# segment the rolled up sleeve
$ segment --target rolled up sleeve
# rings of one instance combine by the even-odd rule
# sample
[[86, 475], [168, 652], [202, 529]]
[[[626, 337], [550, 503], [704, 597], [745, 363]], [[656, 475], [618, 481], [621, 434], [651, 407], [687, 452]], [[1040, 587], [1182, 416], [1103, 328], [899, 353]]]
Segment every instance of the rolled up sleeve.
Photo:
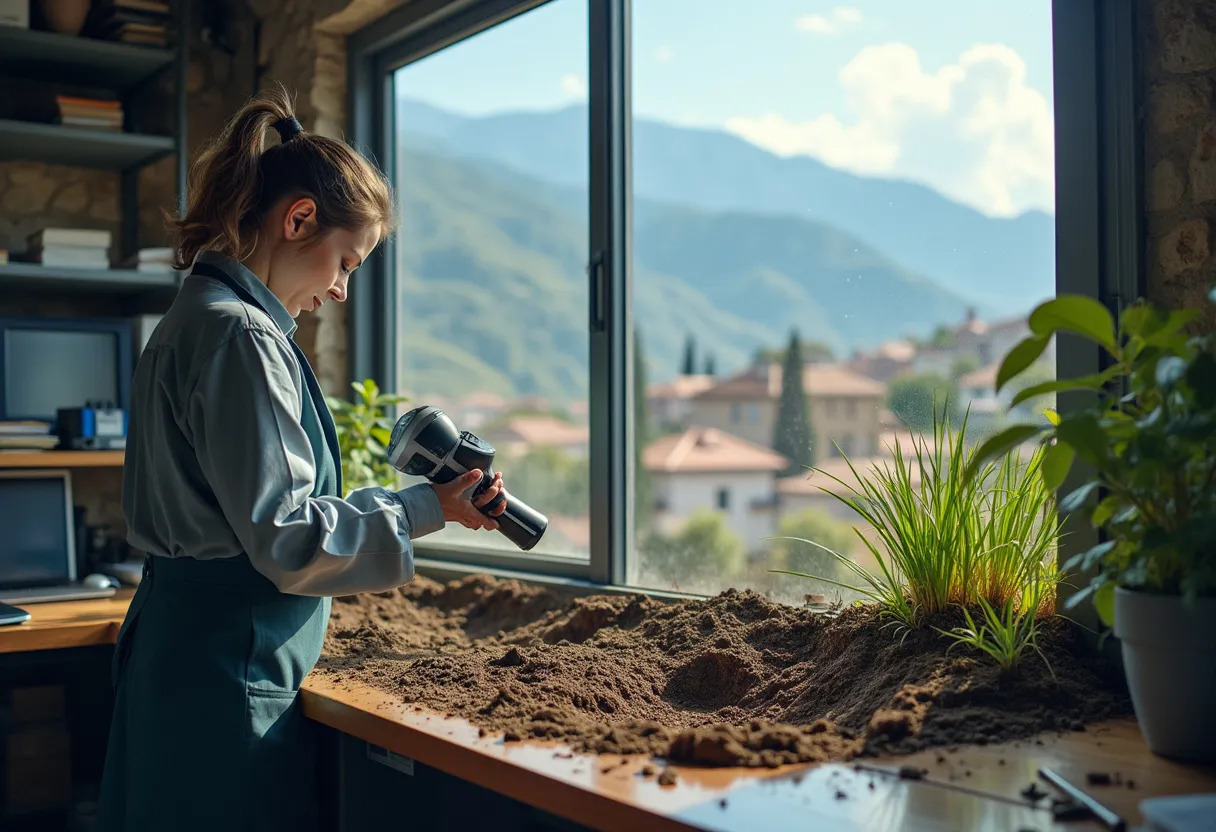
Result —
[[249, 328], [222, 344], [202, 367], [188, 400], [187, 415], [198, 462], [229, 525], [256, 569], [285, 593], [320, 596], [387, 590], [408, 582], [413, 578], [413, 539], [443, 527], [442, 513], [432, 488], [425, 484], [400, 491], [374, 487], [355, 490], [347, 498], [314, 496], [316, 470], [310, 441], [302, 423], [303, 382], [292, 350], [280, 334]]

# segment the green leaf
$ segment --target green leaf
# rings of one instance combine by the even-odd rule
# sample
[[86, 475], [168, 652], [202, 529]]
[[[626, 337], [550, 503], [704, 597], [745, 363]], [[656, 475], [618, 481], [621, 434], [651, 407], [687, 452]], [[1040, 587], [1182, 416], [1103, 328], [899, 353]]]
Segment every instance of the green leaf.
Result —
[[1101, 484], [1097, 481], [1092, 481], [1083, 485], [1071, 492], [1061, 500], [1059, 506], [1061, 511], [1068, 513], [1074, 512], [1081, 508], [1093, 493]]
[[1117, 496], [1113, 495], [1109, 495], [1099, 502], [1091, 514], [1090, 521], [1094, 527], [1102, 527], [1110, 520], [1115, 512], [1121, 504], [1121, 499]]
[[1118, 367], [1113, 367], [1104, 372], [1081, 377], [1074, 379], [1063, 379], [1040, 383], [1023, 389], [1016, 394], [1010, 403], [1010, 407], [1014, 407], [1029, 399], [1050, 393], [1074, 390], [1099, 390], [1118, 373]]
[[1060, 443], [1049, 446], [1044, 455], [1042, 465], [1042, 474], [1046, 487], [1054, 491], [1059, 488], [1066, 479], [1075, 459], [1076, 453], [1072, 446]]
[[1049, 408], [1044, 411], [1044, 415], [1051, 425], [1058, 427], [1061, 420], [1058, 412], [1053, 408]]
[[1032, 425], [1016, 425], [1006, 429], [985, 441], [974, 454], [967, 467], [964, 478], [968, 482], [972, 481], [984, 464], [1007, 453], [1024, 442], [1039, 435], [1043, 429]]
[[1063, 295], [1042, 304], [1031, 313], [1028, 320], [1031, 331], [1041, 337], [1048, 337], [1062, 331], [1070, 331], [1095, 341], [1112, 352], [1116, 351], [1114, 319], [1108, 309], [1102, 304], [1092, 298], [1080, 295]]
[[1114, 540], [1110, 540], [1096, 545], [1085, 552], [1082, 561], [1082, 570], [1088, 570], [1097, 565], [1100, 560], [1117, 546], [1118, 541]]
[[1100, 619], [1105, 626], [1114, 627], [1115, 584], [1109, 581], [1102, 584], [1095, 592], [1093, 598], [1094, 605]]
[[1143, 303], [1136, 303], [1123, 311], [1120, 317], [1123, 330], [1126, 334], [1133, 336], [1142, 336], [1151, 331], [1151, 327], [1157, 315], [1155, 308]]
[[1185, 359], [1175, 356], [1170, 356], [1159, 361], [1156, 368], [1156, 382], [1160, 387], [1169, 388], [1174, 386], [1185, 377], [1188, 367]]
[[372, 437], [382, 445], [387, 447], [390, 442], [391, 436], [391, 431], [385, 428], [375, 427], [370, 432]]
[[1057, 437], [1064, 442], [1073, 446], [1079, 456], [1088, 463], [1098, 465], [1107, 458], [1107, 447], [1102, 430], [1096, 418], [1086, 412], [1065, 417], [1055, 429]]
[[1177, 347], [1185, 342], [1185, 337], [1179, 340], [1179, 333], [1187, 326], [1198, 317], [1198, 311], [1191, 309], [1173, 311], [1166, 317], [1157, 316], [1153, 321], [1160, 324], [1144, 332], [1143, 336], [1146, 346]]
[[1012, 379], [1028, 368], [1041, 356], [1049, 341], [1049, 337], [1032, 337], [1024, 340], [1013, 347], [1005, 357], [998, 371], [996, 382], [997, 393]]

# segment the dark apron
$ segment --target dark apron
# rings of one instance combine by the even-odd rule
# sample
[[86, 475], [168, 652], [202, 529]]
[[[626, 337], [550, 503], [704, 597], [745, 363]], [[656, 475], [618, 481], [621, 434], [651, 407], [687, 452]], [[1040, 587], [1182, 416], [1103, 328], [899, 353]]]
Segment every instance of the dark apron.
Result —
[[[301, 716], [297, 691], [319, 657], [330, 611], [330, 599], [282, 594], [242, 556], [209, 561], [147, 556], [142, 579], [119, 634], [114, 660], [115, 706], [100, 797], [97, 830], [135, 832], [242, 830], [305, 832], [317, 828], [314, 728]], [[297, 344], [291, 342], [310, 395], [304, 404], [302, 422], [311, 442], [318, 477], [312, 496], [341, 495], [341, 473], [336, 430], [312, 369]], [[246, 302], [261, 308], [255, 299], [220, 269], [198, 263], [193, 271], [222, 281]]]

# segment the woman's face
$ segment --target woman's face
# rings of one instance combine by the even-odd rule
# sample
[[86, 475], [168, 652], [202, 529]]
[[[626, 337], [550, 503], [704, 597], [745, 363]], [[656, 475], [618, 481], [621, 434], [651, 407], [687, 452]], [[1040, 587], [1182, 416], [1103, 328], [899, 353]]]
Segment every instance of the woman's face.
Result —
[[268, 287], [284, 305], [293, 318], [303, 311], [315, 311], [329, 301], [345, 302], [350, 275], [371, 253], [379, 238], [378, 229], [373, 227], [354, 231], [340, 228], [320, 229], [316, 221], [316, 205], [311, 198], [294, 200], [282, 214], [282, 224], [275, 223], [278, 239], [272, 249], [265, 279]]

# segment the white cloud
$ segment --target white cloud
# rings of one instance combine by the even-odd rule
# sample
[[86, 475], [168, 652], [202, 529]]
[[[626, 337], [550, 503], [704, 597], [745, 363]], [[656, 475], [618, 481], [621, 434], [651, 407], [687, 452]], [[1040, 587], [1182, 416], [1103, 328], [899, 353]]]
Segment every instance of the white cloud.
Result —
[[954, 63], [926, 73], [915, 50], [906, 44], [894, 43], [863, 48], [838, 74], [852, 118], [848, 122], [829, 112], [805, 122], [792, 122], [777, 114], [727, 119], [726, 129], [779, 155], [811, 155], [832, 166], [864, 174], [878, 174], [921, 181], [958, 200], [993, 215], [1009, 216], [1031, 208], [1054, 210], [1054, 162], [1053, 113], [1044, 95], [1026, 85], [1026, 63], [1013, 49], [1000, 45], [977, 45], [963, 52]]
[[670, 62], [673, 58], [673, 53], [670, 47], [662, 44], [655, 52], [655, 58], [661, 62]]
[[586, 84], [580, 75], [573, 74], [565, 74], [560, 81], [560, 86], [563, 93], [569, 98], [581, 100], [586, 98], [587, 92]]
[[845, 27], [858, 25], [862, 20], [862, 14], [860, 10], [854, 7], [839, 6], [834, 8], [830, 14], [812, 14], [801, 17], [796, 22], [797, 28], [807, 32], [829, 36], [838, 34]]

